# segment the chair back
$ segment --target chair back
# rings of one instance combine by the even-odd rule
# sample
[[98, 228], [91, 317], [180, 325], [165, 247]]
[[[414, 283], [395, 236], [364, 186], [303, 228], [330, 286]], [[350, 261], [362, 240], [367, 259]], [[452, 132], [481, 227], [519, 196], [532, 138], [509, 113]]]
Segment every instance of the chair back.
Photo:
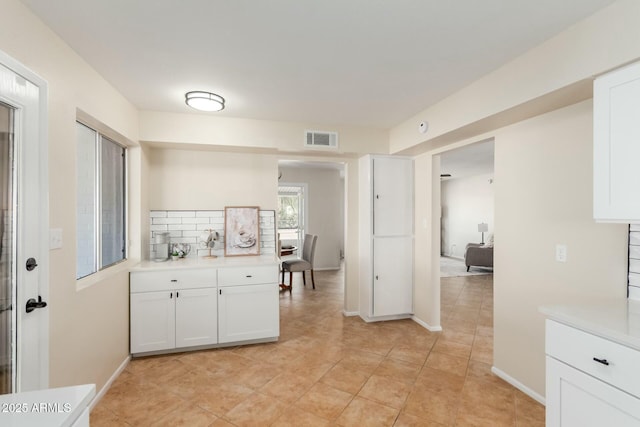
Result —
[[315, 251], [317, 239], [317, 235], [306, 234], [304, 239], [303, 248], [302, 259], [308, 262], [313, 269], [314, 261]]

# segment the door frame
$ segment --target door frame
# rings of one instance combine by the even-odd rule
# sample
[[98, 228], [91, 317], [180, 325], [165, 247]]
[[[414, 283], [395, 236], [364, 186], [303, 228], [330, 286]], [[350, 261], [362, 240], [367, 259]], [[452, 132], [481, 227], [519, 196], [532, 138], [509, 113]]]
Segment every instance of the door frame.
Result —
[[[36, 224], [37, 246], [36, 253], [26, 254], [19, 249], [16, 255], [17, 281], [24, 273], [23, 264], [27, 257], [36, 257], [39, 271], [38, 282], [38, 291], [44, 301], [49, 301], [49, 227], [48, 130], [48, 86], [45, 80], [6, 53], [0, 50], [0, 64], [11, 71], [27, 80], [38, 88], [38, 115], [37, 146], [38, 158], [32, 161], [37, 161], [38, 177], [27, 176], [23, 167], [18, 168], [17, 178], [20, 182], [20, 190], [37, 191], [37, 201], [38, 209], [27, 213], [23, 210], [18, 212], [18, 236], [24, 235], [24, 224], [29, 217], [30, 222]], [[17, 336], [16, 379], [16, 392], [24, 391], [36, 388], [42, 389], [48, 387], [49, 383], [49, 309], [39, 310], [37, 335], [31, 338], [37, 340], [39, 350], [38, 365], [39, 371], [29, 385], [23, 386], [24, 373], [21, 364], [22, 346], [27, 338], [22, 336], [21, 321], [24, 308], [22, 303], [21, 290], [16, 288], [15, 302], [16, 300], [15, 312]], [[18, 159], [21, 163], [26, 160], [22, 157]], [[23, 146], [30, 141], [22, 141]]]

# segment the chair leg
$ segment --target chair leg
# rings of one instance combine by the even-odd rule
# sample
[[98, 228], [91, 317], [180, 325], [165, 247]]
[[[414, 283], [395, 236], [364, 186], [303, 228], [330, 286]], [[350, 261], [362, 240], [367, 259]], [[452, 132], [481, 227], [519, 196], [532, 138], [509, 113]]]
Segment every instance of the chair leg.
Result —
[[306, 286], [306, 282], [305, 271], [302, 271], [303, 285]]
[[470, 266], [467, 266], [467, 270], [465, 271], [469, 272]]
[[314, 271], [313, 269], [309, 270], [311, 271], [311, 275], [313, 288], [315, 291], [315, 284], [314, 275]]
[[292, 273], [294, 272], [290, 271], [289, 274], [289, 289], [291, 293], [292, 287]]
[[281, 283], [284, 284], [285, 276], [285, 272], [283, 267], [282, 272], [282, 278]]

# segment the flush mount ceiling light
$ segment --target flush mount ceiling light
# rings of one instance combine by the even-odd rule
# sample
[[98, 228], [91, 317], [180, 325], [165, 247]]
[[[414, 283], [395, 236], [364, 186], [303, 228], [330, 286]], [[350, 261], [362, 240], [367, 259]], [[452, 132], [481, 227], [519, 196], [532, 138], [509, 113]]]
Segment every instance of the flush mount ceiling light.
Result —
[[186, 104], [195, 109], [202, 111], [208, 111], [208, 112], [224, 110], [225, 102], [223, 97], [213, 93], [202, 91], [193, 91], [186, 93], [185, 98]]

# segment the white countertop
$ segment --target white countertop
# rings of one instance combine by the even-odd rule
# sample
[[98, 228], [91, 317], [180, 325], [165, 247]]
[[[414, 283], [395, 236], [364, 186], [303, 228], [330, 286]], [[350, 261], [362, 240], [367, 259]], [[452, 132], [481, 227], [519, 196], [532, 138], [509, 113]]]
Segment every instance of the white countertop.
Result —
[[71, 426], [89, 404], [95, 395], [95, 384], [90, 384], [82, 385], [2, 395], [0, 395], [0, 426], [5, 427], [62, 427]]
[[261, 255], [259, 256], [252, 256], [220, 257], [214, 258], [192, 257], [188, 257], [177, 260], [170, 260], [163, 262], [147, 261], [143, 261], [132, 267], [130, 271], [145, 271], [166, 270], [183, 269], [206, 268], [231, 267], [253, 266], [260, 265], [279, 265], [279, 259], [274, 255]]
[[640, 350], [640, 301], [625, 299], [618, 299], [599, 302], [580, 304], [572, 304], [540, 307], [540, 312], [545, 314], [548, 318], [624, 345], [635, 349]]

